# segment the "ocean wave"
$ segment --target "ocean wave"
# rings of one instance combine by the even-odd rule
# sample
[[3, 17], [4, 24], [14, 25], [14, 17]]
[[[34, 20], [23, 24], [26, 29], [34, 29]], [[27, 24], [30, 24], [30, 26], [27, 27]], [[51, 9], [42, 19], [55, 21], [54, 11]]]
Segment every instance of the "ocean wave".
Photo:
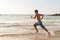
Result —
[[[24, 26], [29, 27], [34, 25], [31, 23], [27, 24], [27, 23], [22, 24], [24, 23], [21, 24], [19, 23], [0, 23], [0, 27], [26, 27]], [[56, 23], [52, 24], [48, 23], [49, 24], [46, 23], [43, 25], [48, 26], [60, 26], [60, 24]]]

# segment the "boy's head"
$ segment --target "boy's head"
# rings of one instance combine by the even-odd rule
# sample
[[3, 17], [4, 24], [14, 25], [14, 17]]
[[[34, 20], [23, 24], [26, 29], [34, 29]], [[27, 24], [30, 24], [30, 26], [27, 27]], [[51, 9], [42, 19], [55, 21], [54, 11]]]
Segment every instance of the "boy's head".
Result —
[[38, 14], [38, 10], [33, 11], [36, 13], [34, 14]]

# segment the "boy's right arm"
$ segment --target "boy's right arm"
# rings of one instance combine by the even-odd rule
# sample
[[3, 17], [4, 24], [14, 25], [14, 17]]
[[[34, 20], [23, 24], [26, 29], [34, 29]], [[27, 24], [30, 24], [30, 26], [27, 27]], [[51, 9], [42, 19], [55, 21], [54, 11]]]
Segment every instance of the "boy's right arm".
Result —
[[31, 15], [31, 18], [35, 19], [36, 18], [36, 14], [33, 18]]

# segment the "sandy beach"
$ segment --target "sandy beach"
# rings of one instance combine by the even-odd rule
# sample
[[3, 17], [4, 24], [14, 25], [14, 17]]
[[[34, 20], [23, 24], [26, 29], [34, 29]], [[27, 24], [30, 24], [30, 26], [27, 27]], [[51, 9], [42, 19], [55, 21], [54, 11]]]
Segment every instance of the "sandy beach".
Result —
[[[1, 30], [3, 28], [0, 28], [1, 31], [0, 32], [0, 40], [59, 40], [60, 38], [60, 30], [58, 30], [54, 32], [56, 34], [53, 36], [47, 37], [45, 33], [42, 33], [38, 32], [39, 33], [30, 32], [30, 30], [27, 31], [26, 29], [22, 30], [19, 28], [15, 28], [11, 27], [13, 28], [4, 28], [4, 30]], [[25, 31], [24, 32], [24, 30], [25, 30]]]
[[5, 34], [0, 36], [0, 40], [59, 40], [60, 38], [60, 34], [54, 36], [48, 37], [50, 38], [46, 37], [47, 36], [39, 33], [36, 34], [26, 34], [22, 35], [18, 34]]

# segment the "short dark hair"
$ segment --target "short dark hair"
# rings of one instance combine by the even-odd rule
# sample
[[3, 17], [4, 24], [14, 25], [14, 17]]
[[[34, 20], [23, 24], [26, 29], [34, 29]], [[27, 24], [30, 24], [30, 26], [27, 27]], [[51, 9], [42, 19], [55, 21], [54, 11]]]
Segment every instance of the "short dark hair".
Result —
[[38, 12], [38, 10], [35, 10], [35, 12]]

